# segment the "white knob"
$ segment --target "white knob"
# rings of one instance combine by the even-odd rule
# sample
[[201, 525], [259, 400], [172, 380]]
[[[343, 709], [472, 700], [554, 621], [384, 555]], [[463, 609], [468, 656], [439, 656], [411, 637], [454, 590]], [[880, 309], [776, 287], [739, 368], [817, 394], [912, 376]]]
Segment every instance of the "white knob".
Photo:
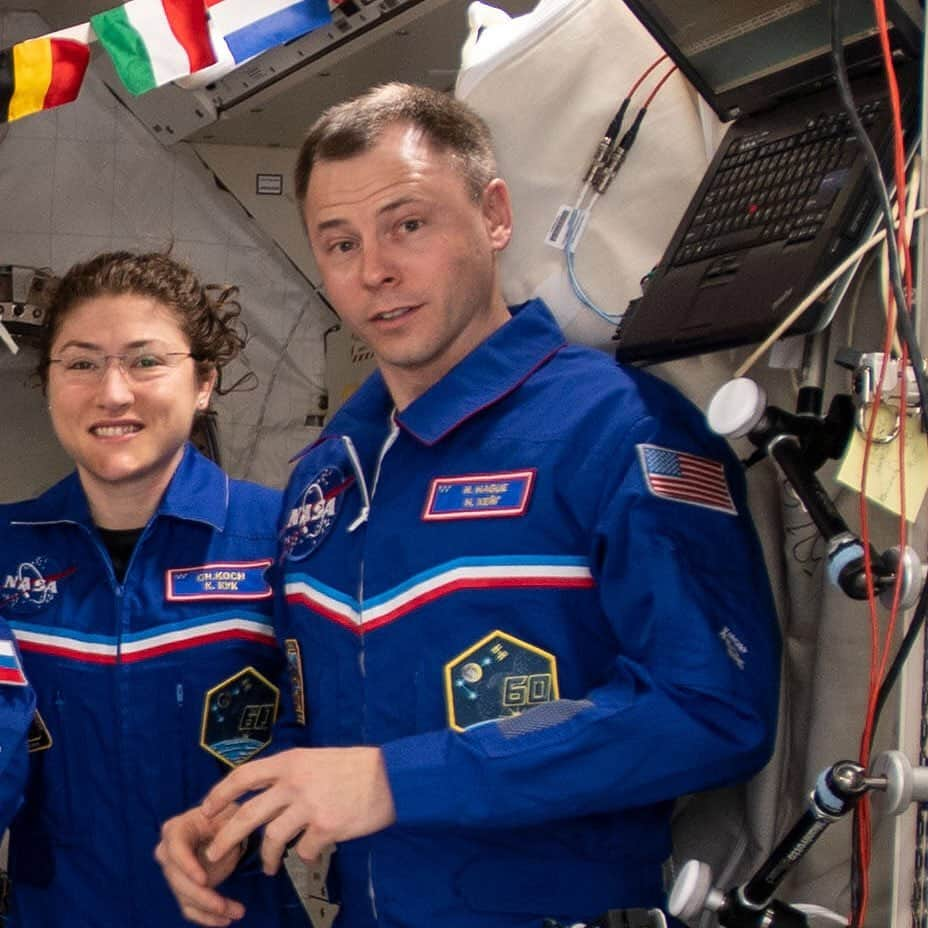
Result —
[[[922, 563], [917, 551], [910, 546], [906, 546], [901, 555], [899, 545], [885, 551], [884, 558], [888, 565], [896, 572], [902, 571], [902, 582], [900, 594], [900, 608], [907, 609], [914, 607], [920, 596], [922, 588], [926, 581], [926, 567]], [[888, 609], [892, 607], [895, 594], [895, 583], [885, 589], [879, 596], [881, 603]]]
[[696, 860], [690, 860], [685, 863], [674, 882], [668, 902], [668, 909], [671, 914], [687, 922], [696, 920], [706, 907], [716, 908], [719, 894], [712, 886], [712, 872], [709, 864]]
[[885, 751], [876, 758], [872, 770], [874, 776], [887, 778], [887, 786], [885, 792], [881, 794], [877, 793], [877, 802], [887, 813], [897, 815], [903, 813], [912, 802], [925, 802], [928, 798], [928, 768], [912, 766], [907, 756], [900, 751]]
[[710, 402], [707, 413], [707, 420], [710, 428], [717, 434], [731, 438], [739, 438], [748, 434], [761, 418], [766, 408], [767, 398], [764, 389], [749, 378], [737, 378], [723, 385], [715, 394]]

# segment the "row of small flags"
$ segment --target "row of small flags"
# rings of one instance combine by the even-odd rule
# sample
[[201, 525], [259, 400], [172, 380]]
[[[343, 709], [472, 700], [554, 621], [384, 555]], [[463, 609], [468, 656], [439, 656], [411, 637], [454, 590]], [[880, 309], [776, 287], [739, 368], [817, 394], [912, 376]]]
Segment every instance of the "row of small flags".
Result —
[[0, 51], [0, 124], [76, 100], [90, 59], [90, 43], [96, 40], [104, 47], [126, 89], [137, 95], [208, 69], [214, 69], [213, 80], [264, 51], [292, 40], [330, 22], [332, 12], [343, 0], [138, 0], [131, 0], [123, 5], [91, 17], [90, 22], [13, 45]]

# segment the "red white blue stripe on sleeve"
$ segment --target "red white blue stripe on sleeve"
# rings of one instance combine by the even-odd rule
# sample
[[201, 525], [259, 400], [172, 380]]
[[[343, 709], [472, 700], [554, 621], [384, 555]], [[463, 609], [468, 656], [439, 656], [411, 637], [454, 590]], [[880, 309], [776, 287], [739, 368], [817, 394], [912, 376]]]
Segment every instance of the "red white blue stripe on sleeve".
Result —
[[12, 641], [0, 641], [0, 684], [24, 686], [28, 684], [14, 645]]
[[684, 452], [649, 444], [638, 444], [637, 448], [642, 469], [648, 488], [653, 495], [670, 500], [714, 509], [730, 514], [737, 514], [722, 464], [717, 461]]

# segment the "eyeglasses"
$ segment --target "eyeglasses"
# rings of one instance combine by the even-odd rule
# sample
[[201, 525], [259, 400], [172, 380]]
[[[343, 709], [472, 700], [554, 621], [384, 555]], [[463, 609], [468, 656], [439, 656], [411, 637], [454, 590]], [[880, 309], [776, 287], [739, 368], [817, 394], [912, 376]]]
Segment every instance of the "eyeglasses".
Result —
[[181, 352], [157, 350], [147, 347], [116, 355], [108, 355], [101, 351], [86, 349], [66, 349], [59, 358], [49, 358], [49, 364], [58, 364], [62, 379], [69, 383], [80, 384], [90, 384], [102, 381], [110, 361], [115, 361], [123, 375], [134, 383], [142, 383], [158, 379], [177, 367], [185, 359], [193, 356], [192, 352]]

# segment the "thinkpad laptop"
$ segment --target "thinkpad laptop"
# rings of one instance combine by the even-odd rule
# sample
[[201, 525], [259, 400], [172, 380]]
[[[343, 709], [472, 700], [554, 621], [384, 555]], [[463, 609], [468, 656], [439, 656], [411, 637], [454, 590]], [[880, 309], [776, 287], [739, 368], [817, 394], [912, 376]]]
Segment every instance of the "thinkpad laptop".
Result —
[[[631, 304], [618, 330], [616, 355], [620, 360], [651, 362], [755, 342], [764, 339], [806, 293], [856, 246], [877, 205], [875, 190], [831, 76], [829, 0], [626, 0], [630, 7], [723, 121], [734, 120], [657, 268], [650, 274], [641, 299]], [[858, 112], [880, 156], [888, 163], [891, 156], [891, 116], [885, 73], [880, 56], [871, 0], [843, 0], [841, 7], [843, 46]], [[921, 36], [921, 12], [916, 0], [889, 3], [896, 68], [905, 112], [915, 113]], [[789, 335], [813, 332], [827, 321], [824, 303], [812, 305], [789, 330]]]

